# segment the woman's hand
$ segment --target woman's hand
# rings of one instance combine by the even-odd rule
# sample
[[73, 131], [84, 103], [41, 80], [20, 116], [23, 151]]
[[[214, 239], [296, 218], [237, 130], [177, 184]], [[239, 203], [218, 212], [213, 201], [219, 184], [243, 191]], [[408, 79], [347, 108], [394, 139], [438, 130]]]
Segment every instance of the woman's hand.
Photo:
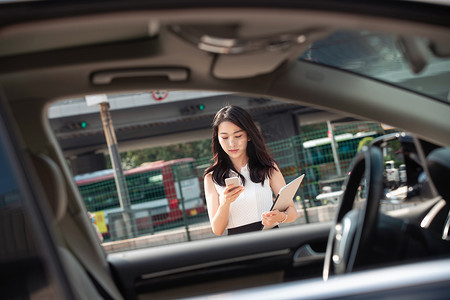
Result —
[[265, 226], [271, 227], [280, 224], [278, 223], [283, 223], [287, 218], [288, 214], [284, 212], [280, 212], [279, 210], [273, 210], [275, 211], [265, 212], [262, 215], [262, 224]]
[[234, 184], [230, 184], [232, 185], [227, 186], [225, 190], [224, 191], [224, 203], [229, 204], [230, 204], [235, 201], [244, 190], [244, 188], [243, 186], [239, 186], [235, 187]]

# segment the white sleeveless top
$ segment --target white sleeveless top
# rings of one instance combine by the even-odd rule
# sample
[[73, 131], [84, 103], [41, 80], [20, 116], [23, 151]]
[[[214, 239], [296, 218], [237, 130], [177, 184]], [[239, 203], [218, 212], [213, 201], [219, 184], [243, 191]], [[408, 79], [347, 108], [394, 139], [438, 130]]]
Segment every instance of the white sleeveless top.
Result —
[[[270, 187], [270, 182], [268, 177], [264, 182], [264, 186], [260, 183], [255, 183], [251, 181], [249, 171], [247, 165], [241, 169], [241, 173], [244, 177], [246, 181], [244, 190], [241, 194], [230, 206], [227, 229], [241, 226], [260, 221], [262, 220], [262, 213], [269, 211], [272, 205], [273, 201], [272, 191]], [[219, 200], [221, 204], [224, 198], [223, 194], [226, 187], [215, 184], [215, 188], [219, 195]], [[237, 174], [232, 170], [230, 176], [237, 176]]]

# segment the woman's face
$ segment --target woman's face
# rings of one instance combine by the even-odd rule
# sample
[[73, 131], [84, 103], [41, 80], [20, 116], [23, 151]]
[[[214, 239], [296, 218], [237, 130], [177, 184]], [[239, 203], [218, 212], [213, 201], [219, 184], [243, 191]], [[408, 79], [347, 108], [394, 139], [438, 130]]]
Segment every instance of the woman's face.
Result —
[[218, 139], [220, 144], [222, 148], [225, 152], [231, 159], [242, 158], [247, 156], [247, 151], [248, 136], [246, 132], [242, 129], [233, 123], [228, 121], [223, 121], [218, 127]]

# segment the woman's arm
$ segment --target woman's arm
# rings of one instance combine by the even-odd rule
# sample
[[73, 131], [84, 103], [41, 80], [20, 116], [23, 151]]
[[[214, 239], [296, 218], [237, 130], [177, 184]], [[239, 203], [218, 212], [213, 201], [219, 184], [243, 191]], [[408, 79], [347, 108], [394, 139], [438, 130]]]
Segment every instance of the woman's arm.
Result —
[[224, 200], [221, 204], [219, 200], [219, 195], [216, 190], [211, 174], [206, 174], [204, 181], [205, 195], [206, 199], [208, 212], [212, 230], [214, 234], [218, 235], [222, 235], [226, 228], [228, 223], [229, 209], [232, 202], [243, 192], [244, 188], [241, 186], [233, 189], [234, 186], [227, 187], [224, 192]]
[[[293, 201], [292, 200], [287, 210], [283, 212], [276, 210], [269, 212], [264, 213], [262, 219], [263, 225], [272, 226], [277, 223], [288, 223], [292, 222], [296, 220], [298, 216], [298, 214]], [[282, 187], [286, 185], [286, 183], [282, 174], [278, 167], [276, 165], [276, 170], [273, 170], [270, 179], [270, 185], [272, 190], [275, 195], [277, 195]]]

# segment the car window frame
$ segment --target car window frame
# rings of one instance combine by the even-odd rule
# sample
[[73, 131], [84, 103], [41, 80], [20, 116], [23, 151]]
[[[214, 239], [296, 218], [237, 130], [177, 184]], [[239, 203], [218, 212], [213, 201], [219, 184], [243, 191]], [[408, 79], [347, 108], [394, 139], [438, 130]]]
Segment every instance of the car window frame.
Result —
[[58, 296], [62, 296], [66, 299], [75, 299], [73, 291], [71, 287], [58, 252], [56, 240], [54, 231], [48, 222], [51, 218], [51, 213], [42, 203], [43, 192], [40, 186], [36, 184], [37, 178], [33, 168], [30, 168], [31, 164], [31, 159], [23, 148], [18, 130], [6, 103], [6, 98], [0, 85], [0, 136], [1, 140], [0, 147], [3, 147], [4, 153], [10, 166], [12, 172], [11, 176], [19, 188], [19, 195], [22, 200], [22, 204], [30, 225], [29, 228], [39, 249], [40, 258], [44, 260], [44, 264], [49, 273], [49, 277], [48, 285], [53, 285]]

